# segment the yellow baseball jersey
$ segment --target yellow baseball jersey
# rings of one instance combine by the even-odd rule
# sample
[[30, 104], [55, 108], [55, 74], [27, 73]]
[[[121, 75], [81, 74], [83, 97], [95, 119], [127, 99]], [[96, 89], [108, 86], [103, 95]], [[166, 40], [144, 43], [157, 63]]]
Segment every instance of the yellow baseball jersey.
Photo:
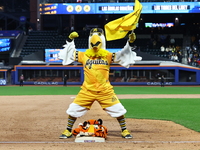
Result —
[[83, 64], [84, 74], [84, 80], [83, 84], [81, 88], [84, 88], [88, 90], [95, 91], [100, 91], [110, 88], [108, 89], [112, 89], [113, 88], [110, 83], [109, 80], [109, 75], [110, 65], [112, 61], [114, 53], [108, 53], [107, 57], [103, 58], [90, 58], [84, 54], [86, 53], [84, 52], [76, 51], [75, 60]]
[[76, 51], [75, 54], [75, 61], [77, 61], [83, 64], [84, 72], [84, 81], [81, 87], [82, 88], [76, 97], [73, 102], [83, 107], [90, 109], [90, 108], [94, 101], [98, 101], [102, 108], [106, 108], [114, 105], [120, 102], [115, 93], [114, 94], [113, 86], [110, 84], [109, 79], [109, 75], [110, 65], [113, 59], [114, 59], [115, 53], [108, 53], [107, 57], [103, 58], [90, 58], [83, 52]]

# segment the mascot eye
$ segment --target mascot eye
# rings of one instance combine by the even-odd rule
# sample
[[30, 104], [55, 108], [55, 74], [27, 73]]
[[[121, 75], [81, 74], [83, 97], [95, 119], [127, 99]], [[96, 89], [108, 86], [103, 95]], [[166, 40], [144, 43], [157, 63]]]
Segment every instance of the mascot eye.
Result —
[[90, 33], [90, 36], [94, 35], [92, 34], [94, 33]]
[[88, 123], [85, 128], [86, 129], [88, 129], [90, 126]]
[[99, 36], [101, 36], [103, 34], [99, 32], [98, 35]]
[[97, 129], [100, 127], [98, 125], [94, 125], [94, 128]]

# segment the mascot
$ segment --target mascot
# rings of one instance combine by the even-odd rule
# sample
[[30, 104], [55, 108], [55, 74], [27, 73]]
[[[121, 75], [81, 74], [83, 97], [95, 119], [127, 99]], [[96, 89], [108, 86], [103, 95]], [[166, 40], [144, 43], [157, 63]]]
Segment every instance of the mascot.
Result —
[[[86, 114], [86, 113], [91, 107], [94, 101], [98, 102], [104, 111], [105, 111], [112, 117], [116, 118], [121, 128], [121, 137], [128, 139], [132, 138], [131, 133], [127, 130], [125, 116], [126, 110], [119, 100], [114, 91], [112, 86], [109, 81], [109, 76], [110, 64], [116, 63], [128, 69], [130, 65], [135, 63], [135, 61], [139, 61], [143, 58], [136, 56], [136, 53], [132, 51], [130, 44], [134, 42], [136, 38], [135, 33], [131, 33], [124, 47], [119, 51], [115, 53], [112, 53], [106, 50], [106, 42], [103, 29], [99, 28], [93, 28], [90, 32], [88, 44], [88, 48], [85, 52], [81, 52], [76, 50], [74, 42], [74, 38], [80, 37], [77, 32], [72, 32], [69, 36], [69, 38], [66, 45], [64, 45], [64, 49], [59, 53], [59, 58], [63, 60], [62, 65], [68, 65], [75, 61], [77, 61], [83, 64], [84, 74], [84, 81], [78, 94], [74, 100], [69, 106], [66, 112], [68, 115], [68, 123], [65, 131], [64, 130], [59, 138], [61, 139], [68, 138], [72, 137], [73, 134], [81, 136], [83, 131], [87, 130], [88, 125], [92, 122], [92, 124], [96, 124], [94, 120], [84, 123], [78, 129], [72, 130], [76, 119]], [[102, 123], [97, 123], [97, 130], [93, 133], [92, 131], [92, 135], [106, 137], [107, 133], [107, 129], [100, 124]], [[103, 129], [105, 130], [99, 133]], [[90, 134], [90, 132], [87, 133]]]
[[106, 138], [107, 136], [107, 134], [108, 132], [106, 127], [102, 125], [103, 121], [101, 119], [95, 120], [91, 120], [93, 119], [89, 120], [88, 120], [83, 123], [80, 123], [78, 128], [76, 128], [72, 130], [72, 134], [77, 137], [83, 137], [87, 136], [98, 137]]

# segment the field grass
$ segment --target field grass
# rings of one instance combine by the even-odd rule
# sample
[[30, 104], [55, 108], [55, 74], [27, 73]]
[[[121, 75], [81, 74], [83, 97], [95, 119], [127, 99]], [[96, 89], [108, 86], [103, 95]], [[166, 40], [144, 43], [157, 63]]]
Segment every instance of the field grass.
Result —
[[[16, 86], [0, 86], [0, 96], [3, 95], [75, 95], [79, 92], [80, 88], [79, 86], [76, 87], [72, 86], [68, 87], [58, 86], [22, 86], [24, 87]], [[156, 86], [150, 87], [144, 87], [136, 86], [132, 87], [132, 86], [125, 87], [115, 86], [114, 89], [116, 94], [200, 94], [200, 87], [196, 86], [197, 87], [167, 87], [167, 86], [163, 88], [163, 87]]]
[[[193, 99], [184, 98], [180, 99], [176, 98], [177, 99], [169, 98], [152, 98], [150, 99], [120, 99], [120, 100], [124, 106], [128, 111], [126, 115], [127, 118], [147, 119], [160, 120], [168, 120], [182, 125], [195, 131], [200, 132], [200, 113], [199, 109], [200, 103], [200, 98], [196, 99], [192, 98]], [[71, 87], [55, 86], [25, 86], [21, 87], [17, 86], [0, 86], [0, 96], [22, 95], [76, 95], [79, 91], [81, 87], [75, 87], [69, 86]], [[200, 87], [163, 87], [157, 87], [159, 86], [151, 87], [143, 87], [137, 86], [131, 87], [123, 87], [116, 86], [114, 89], [116, 94], [200, 94]], [[1, 96], [0, 99], [1, 101]]]
[[164, 99], [157, 98], [153, 98], [151, 99], [126, 99], [120, 100], [124, 106], [127, 110], [126, 117], [129, 118], [143, 119], [164, 120], [172, 121], [174, 122], [182, 125], [195, 131], [200, 132], [200, 126], [199, 128], [200, 122], [200, 113], [199, 109], [200, 103], [200, 99], [182, 99], [162, 98]]

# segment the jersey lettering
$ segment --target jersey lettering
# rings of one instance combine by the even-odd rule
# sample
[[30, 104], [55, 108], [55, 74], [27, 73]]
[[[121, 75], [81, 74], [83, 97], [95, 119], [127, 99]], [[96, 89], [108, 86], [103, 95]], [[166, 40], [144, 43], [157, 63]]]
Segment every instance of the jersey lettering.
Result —
[[93, 64], [98, 65], [108, 65], [108, 61], [100, 59], [93, 60], [89, 59], [86, 61], [85, 67], [89, 67], [87, 68], [91, 69]]

